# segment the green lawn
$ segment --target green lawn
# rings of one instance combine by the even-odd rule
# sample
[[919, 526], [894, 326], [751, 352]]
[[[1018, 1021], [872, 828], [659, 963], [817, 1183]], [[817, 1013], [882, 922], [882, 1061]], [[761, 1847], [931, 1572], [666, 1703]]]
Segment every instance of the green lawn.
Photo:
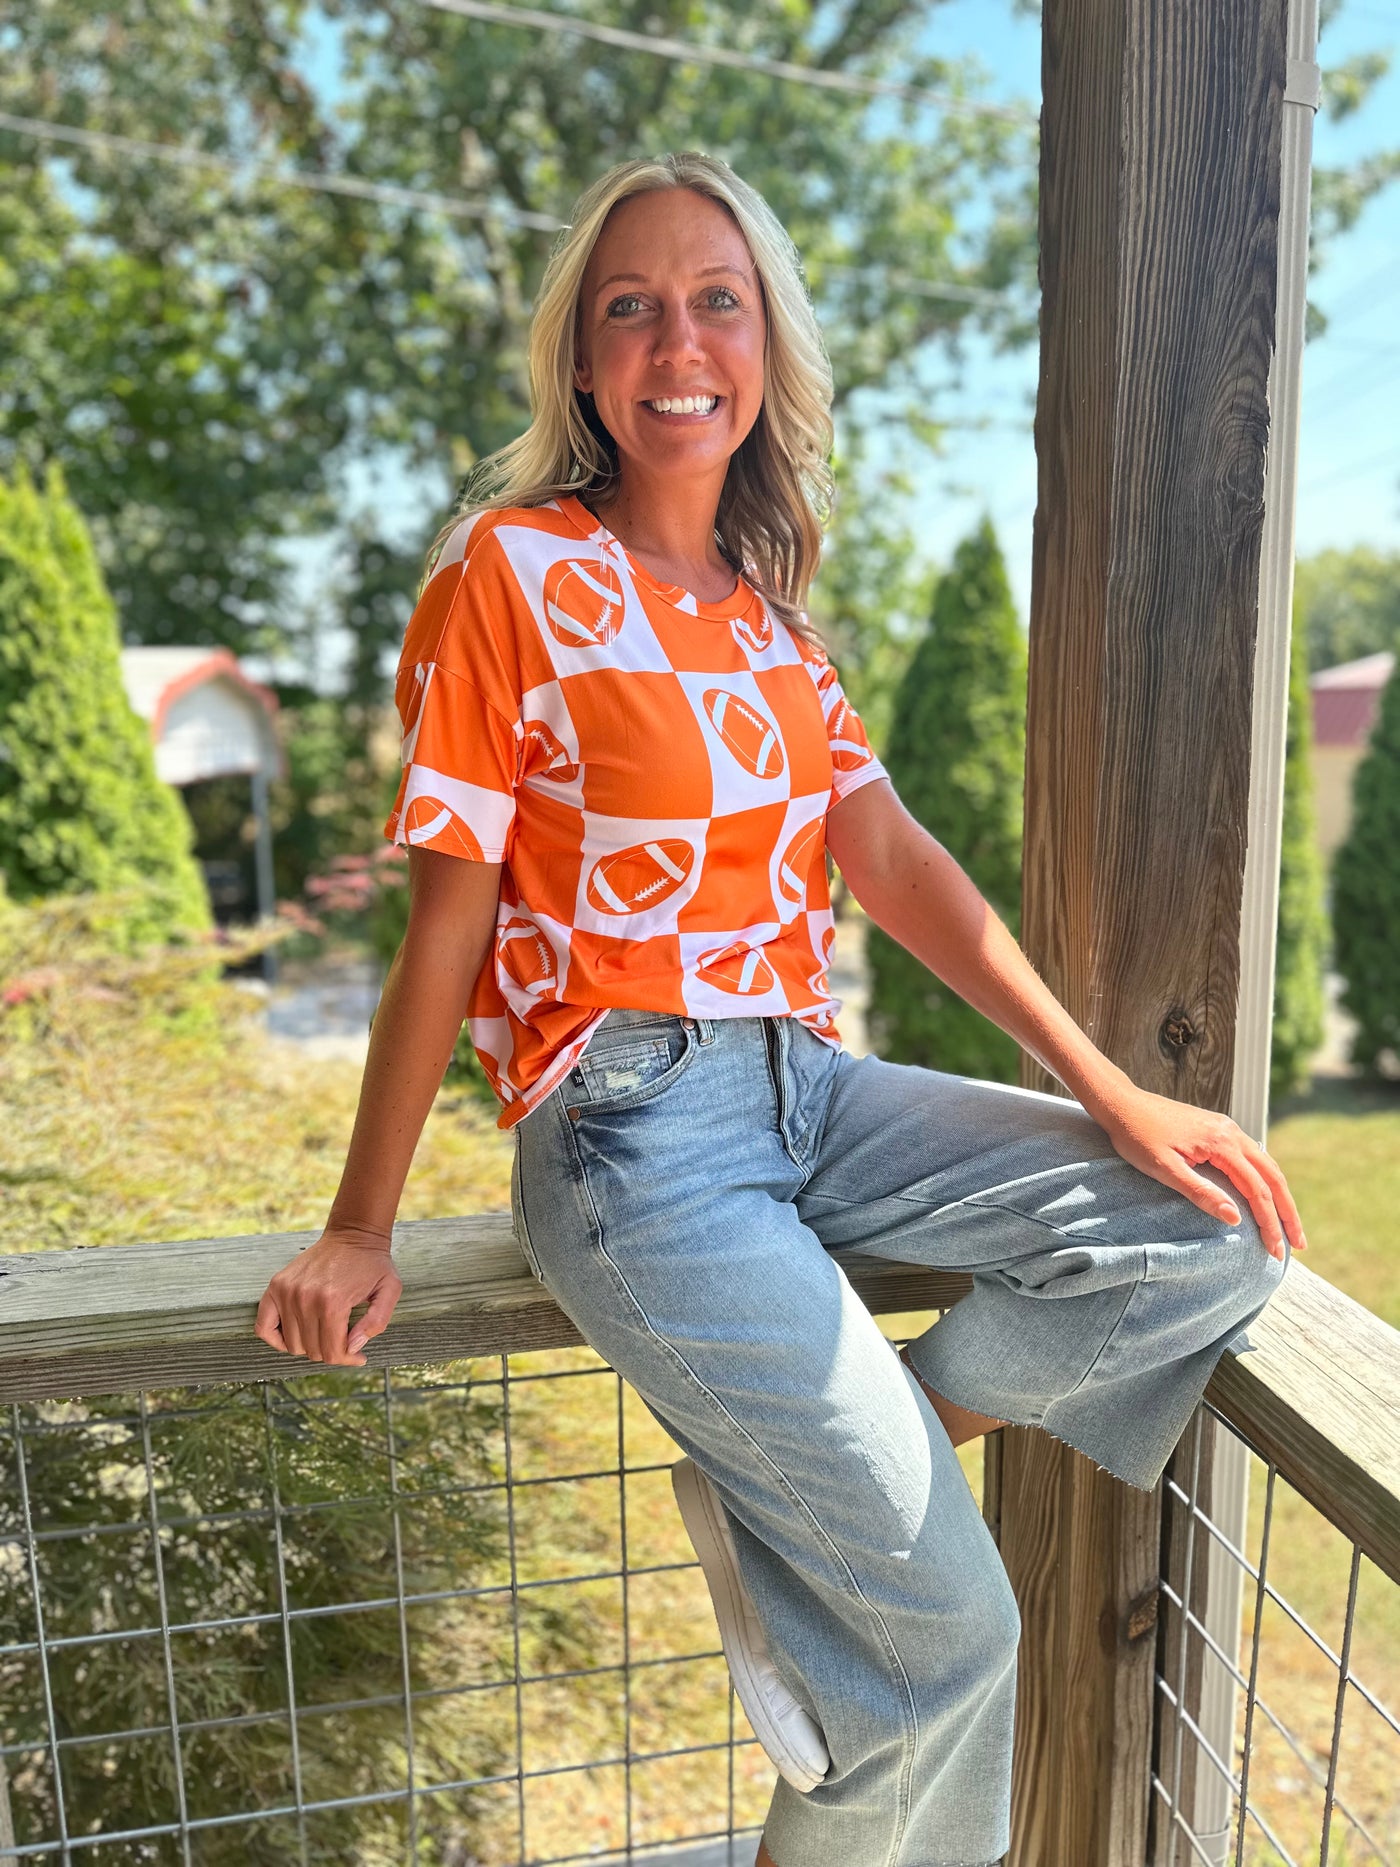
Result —
[[1307, 1265], [1393, 1325], [1400, 1328], [1400, 1084], [1367, 1085], [1340, 1078], [1319, 1078], [1308, 1092], [1288, 1099], [1274, 1111], [1268, 1148], [1285, 1172], [1302, 1217], [1310, 1249], [1303, 1255]]

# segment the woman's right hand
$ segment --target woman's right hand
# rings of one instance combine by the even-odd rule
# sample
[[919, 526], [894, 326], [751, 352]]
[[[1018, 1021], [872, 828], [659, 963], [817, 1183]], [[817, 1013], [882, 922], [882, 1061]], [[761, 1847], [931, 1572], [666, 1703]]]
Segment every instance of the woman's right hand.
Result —
[[[302, 1251], [272, 1278], [258, 1305], [254, 1334], [277, 1350], [335, 1365], [365, 1366], [364, 1343], [384, 1330], [399, 1299], [403, 1284], [393, 1263], [389, 1238], [331, 1223], [316, 1242]], [[347, 1342], [350, 1313], [358, 1304], [367, 1302], [369, 1306]]]

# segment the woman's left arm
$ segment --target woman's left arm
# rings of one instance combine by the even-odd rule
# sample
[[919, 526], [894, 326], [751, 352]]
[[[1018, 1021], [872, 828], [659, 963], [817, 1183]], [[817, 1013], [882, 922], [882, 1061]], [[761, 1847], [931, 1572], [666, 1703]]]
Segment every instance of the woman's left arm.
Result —
[[1307, 1248], [1297, 1210], [1278, 1164], [1227, 1116], [1140, 1089], [1094, 1045], [1044, 984], [1010, 932], [956, 860], [905, 808], [888, 779], [871, 780], [831, 808], [827, 818], [827, 845], [853, 895], [870, 918], [963, 999], [1006, 1031], [1077, 1098], [1131, 1164], [1188, 1197], [1202, 1210], [1233, 1225], [1241, 1216], [1225, 1193], [1193, 1168], [1208, 1163], [1223, 1172], [1248, 1202], [1270, 1252], [1282, 1258], [1284, 1232], [1295, 1251]]

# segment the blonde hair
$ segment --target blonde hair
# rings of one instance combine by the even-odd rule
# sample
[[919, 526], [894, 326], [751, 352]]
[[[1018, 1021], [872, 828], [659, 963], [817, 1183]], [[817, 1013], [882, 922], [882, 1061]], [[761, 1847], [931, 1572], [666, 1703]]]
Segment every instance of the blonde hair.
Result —
[[467, 514], [497, 506], [537, 506], [567, 494], [583, 497], [608, 490], [618, 477], [617, 453], [592, 404], [574, 385], [583, 275], [611, 209], [634, 195], [661, 189], [690, 188], [727, 208], [747, 241], [761, 285], [767, 320], [762, 404], [754, 426], [731, 458], [715, 520], [716, 539], [725, 557], [763, 596], [777, 618], [819, 648], [825, 646], [803, 607], [821, 554], [822, 532], [834, 504], [835, 486], [829, 460], [833, 443], [831, 366], [801, 271], [798, 250], [766, 200], [724, 162], [698, 150], [619, 162], [585, 190], [553, 248], [536, 301], [529, 336], [530, 425], [519, 437], [477, 463], [463, 484], [453, 516], [432, 541], [420, 589], [421, 595], [446, 539]]

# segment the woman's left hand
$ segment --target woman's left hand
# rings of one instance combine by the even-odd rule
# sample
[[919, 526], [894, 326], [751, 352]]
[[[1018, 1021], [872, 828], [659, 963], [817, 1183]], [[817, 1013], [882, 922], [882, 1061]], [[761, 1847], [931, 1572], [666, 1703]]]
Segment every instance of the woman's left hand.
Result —
[[1307, 1249], [1301, 1221], [1280, 1167], [1228, 1116], [1135, 1088], [1115, 1098], [1111, 1108], [1092, 1111], [1122, 1157], [1151, 1177], [1185, 1195], [1201, 1210], [1230, 1224], [1240, 1223], [1240, 1213], [1227, 1194], [1193, 1168], [1207, 1163], [1224, 1173], [1248, 1203], [1270, 1253], [1283, 1259], [1283, 1235], [1297, 1252]]

